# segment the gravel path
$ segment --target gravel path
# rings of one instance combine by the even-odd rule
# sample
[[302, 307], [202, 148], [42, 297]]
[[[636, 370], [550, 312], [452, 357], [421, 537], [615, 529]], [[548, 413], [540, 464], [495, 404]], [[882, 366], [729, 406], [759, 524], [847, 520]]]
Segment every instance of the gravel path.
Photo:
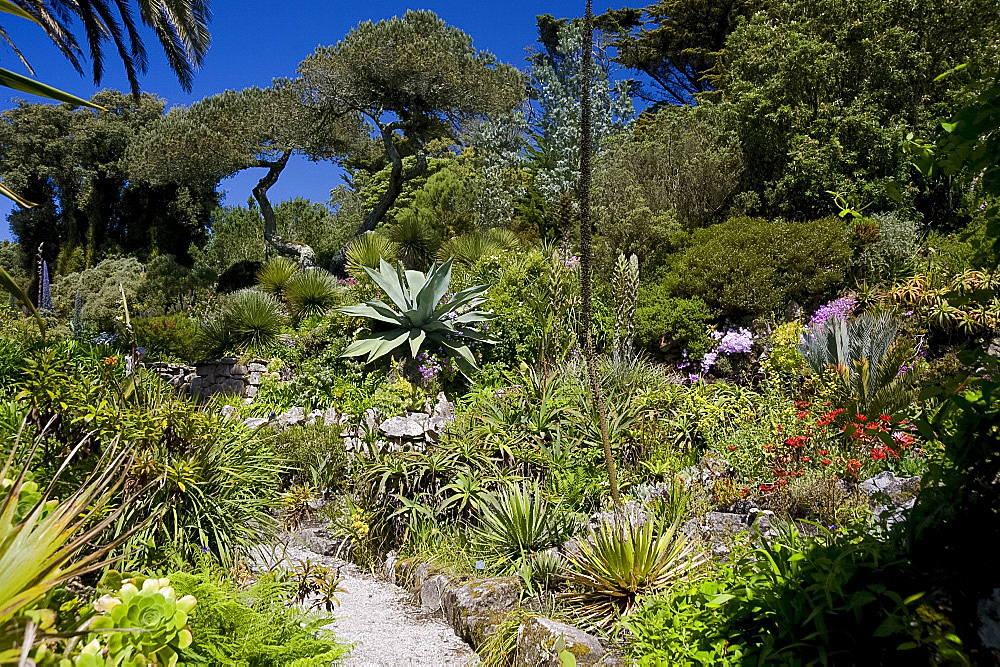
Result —
[[443, 620], [422, 614], [420, 608], [411, 603], [406, 592], [401, 588], [376, 579], [356, 566], [336, 558], [322, 556], [297, 545], [288, 545], [285, 549], [286, 560], [293, 562], [306, 559], [334, 568], [340, 568], [341, 587], [347, 591], [337, 595], [341, 605], [332, 613], [336, 620], [326, 627], [332, 629], [340, 640], [354, 644], [354, 648], [343, 664], [352, 667], [471, 665], [478, 663], [478, 657], [454, 632]]

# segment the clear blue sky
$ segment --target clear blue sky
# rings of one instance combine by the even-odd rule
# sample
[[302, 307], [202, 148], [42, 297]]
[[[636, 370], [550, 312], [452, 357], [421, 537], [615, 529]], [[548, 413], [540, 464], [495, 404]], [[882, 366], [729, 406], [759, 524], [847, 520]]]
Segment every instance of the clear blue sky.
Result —
[[[536, 40], [535, 15], [548, 13], [558, 17], [582, 16], [584, 1], [548, 0], [545, 4], [518, 0], [497, 3], [465, 0], [438, 0], [416, 5], [383, 0], [347, 3], [318, 0], [287, 0], [278, 3], [264, 0], [213, 0], [212, 45], [203, 68], [196, 74], [192, 92], [183, 91], [167, 65], [155, 37], [146, 29], [144, 36], [150, 56], [149, 71], [141, 79], [142, 90], [162, 96], [170, 105], [187, 104], [227, 89], [239, 89], [252, 85], [267, 86], [274, 77], [293, 75], [296, 65], [318, 46], [335, 43], [361, 20], [377, 20], [403, 14], [408, 9], [429, 9], [472, 36], [476, 48], [488, 50], [503, 61], [523, 68], [526, 48]], [[105, 76], [100, 87], [94, 86], [90, 77], [81, 77], [34, 24], [4, 14], [3, 25], [34, 68], [40, 80], [87, 99], [101, 88], [129, 89], [123, 71], [112, 46], [106, 46]], [[339, 170], [331, 163], [311, 163], [301, 158], [288, 167], [271, 191], [273, 202], [301, 196], [317, 201], [327, 201], [330, 189], [340, 183]], [[228, 204], [244, 204], [260, 175], [249, 169], [222, 183]], [[0, 65], [26, 74], [10, 47], [0, 45]], [[0, 196], [0, 240], [11, 238], [6, 218], [13, 204]], [[0, 87], [0, 109], [10, 108], [14, 91]], [[597, 13], [607, 8], [598, 2], [594, 8]]]

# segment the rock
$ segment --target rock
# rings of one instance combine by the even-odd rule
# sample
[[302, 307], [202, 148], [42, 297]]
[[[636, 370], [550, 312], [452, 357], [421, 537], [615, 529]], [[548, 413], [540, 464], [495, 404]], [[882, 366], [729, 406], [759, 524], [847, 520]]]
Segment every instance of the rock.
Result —
[[312, 425], [316, 423], [318, 419], [322, 418], [324, 413], [322, 410], [312, 410], [306, 417], [305, 422], [306, 425]]
[[229, 376], [241, 378], [247, 375], [248, 370], [247, 367], [241, 364], [234, 364], [229, 371]]
[[221, 410], [221, 416], [226, 417], [238, 416], [237, 410], [235, 406], [231, 405], [224, 405]]
[[884, 519], [887, 527], [891, 527], [895, 524], [906, 520], [906, 516], [909, 510], [915, 505], [915, 498], [912, 498], [904, 502], [898, 502], [894, 501], [887, 505], [880, 505], [874, 508], [873, 515]]
[[573, 538], [566, 541], [559, 547], [559, 551], [568, 558], [574, 557], [580, 553], [583, 540], [580, 538]]
[[241, 378], [228, 378], [221, 385], [223, 390], [232, 393], [242, 395], [244, 384]]
[[[630, 524], [637, 526], [644, 524], [648, 518], [648, 513], [642, 503], [631, 499], [623, 504], [621, 510], [621, 516], [629, 521]], [[612, 522], [619, 516], [613, 511], [608, 512], [599, 512], [594, 514], [589, 518], [588, 525], [594, 530], [604, 523]]]
[[430, 416], [441, 418], [447, 421], [450, 421], [454, 419], [456, 415], [456, 409], [455, 404], [448, 400], [444, 392], [439, 392], [436, 399], [436, 403]]
[[398, 560], [397, 552], [393, 550], [387, 553], [383, 567], [383, 572], [388, 582], [393, 585], [396, 585], [396, 567]]
[[244, 390], [244, 394], [246, 398], [251, 399], [255, 398], [259, 391], [259, 387], [251, 384], [247, 386]]
[[248, 371], [252, 373], [262, 373], [267, 371], [266, 364], [261, 362], [251, 362], [248, 366]]
[[[726, 556], [731, 552], [730, 545], [734, 537], [748, 531], [755, 515], [749, 515], [721, 512], [707, 512], [702, 523], [695, 519], [690, 520], [681, 527], [680, 532], [690, 539], [698, 539], [704, 542], [713, 556], [722, 557]], [[765, 523], [770, 530], [770, 523]]]
[[420, 586], [420, 596], [421, 610], [425, 612], [437, 612], [441, 610], [442, 606], [442, 596], [444, 592], [451, 583], [449, 578], [442, 574], [436, 574], [426, 578]]
[[305, 419], [305, 415], [304, 408], [300, 407], [292, 407], [290, 410], [277, 417], [277, 423], [283, 428], [287, 428], [302, 423]]
[[294, 537], [310, 550], [323, 556], [345, 557], [350, 545], [350, 539], [331, 536], [325, 525], [309, 525], [305, 524], [294, 533]]
[[256, 430], [269, 422], [269, 420], [264, 418], [248, 418], [243, 420], [243, 424], [248, 428], [252, 430]]
[[340, 415], [334, 407], [329, 407], [323, 414], [323, 422], [324, 426], [333, 426], [338, 424]]
[[919, 489], [919, 477], [915, 476], [904, 478], [900, 478], [890, 471], [883, 471], [875, 476], [861, 482], [858, 488], [870, 497], [880, 493], [887, 495], [891, 498], [904, 500], [916, 494]]
[[203, 388], [203, 381], [201, 377], [195, 377], [190, 384], [190, 391], [192, 395], [197, 396], [202, 392]]
[[566, 650], [574, 656], [576, 665], [600, 665], [610, 664], [603, 660], [607, 652], [598, 638], [574, 626], [537, 616], [531, 616], [521, 625], [518, 631], [514, 665], [518, 667], [561, 667], [565, 664], [558, 654]]
[[518, 577], [499, 577], [473, 581], [461, 586], [445, 588], [441, 602], [445, 617], [458, 635], [476, 649], [482, 646], [485, 640], [496, 631], [497, 627], [509, 611], [515, 607], [519, 599], [521, 586]]
[[258, 385], [261, 383], [261, 379], [262, 373], [254, 371], [249, 373], [246, 377], [247, 382], [251, 385]]
[[379, 430], [388, 437], [393, 438], [421, 438], [424, 434], [424, 430], [418, 422], [408, 417], [400, 416], [389, 418], [379, 426]]
[[1000, 649], [1000, 588], [994, 588], [990, 597], [979, 601], [977, 607], [977, 614], [980, 625], [977, 633], [984, 647], [994, 650]]
[[424, 435], [428, 441], [436, 442], [444, 432], [447, 426], [449, 420], [442, 417], [433, 416], [429, 420]]
[[375, 430], [379, 424], [379, 411], [375, 408], [369, 408], [365, 410], [364, 417], [364, 423], [368, 430]]

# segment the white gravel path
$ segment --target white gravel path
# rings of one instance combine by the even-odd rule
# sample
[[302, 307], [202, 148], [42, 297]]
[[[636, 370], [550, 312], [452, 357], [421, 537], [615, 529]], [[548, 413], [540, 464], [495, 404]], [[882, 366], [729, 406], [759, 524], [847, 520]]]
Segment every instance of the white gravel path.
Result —
[[478, 664], [478, 656], [454, 632], [442, 619], [428, 616], [409, 600], [404, 589], [374, 578], [356, 566], [336, 558], [321, 556], [298, 545], [284, 546], [286, 560], [292, 562], [306, 559], [334, 568], [340, 568], [341, 587], [347, 591], [337, 595], [341, 605], [332, 612], [336, 620], [326, 627], [332, 629], [340, 640], [355, 646], [343, 664], [352, 667], [466, 666]]

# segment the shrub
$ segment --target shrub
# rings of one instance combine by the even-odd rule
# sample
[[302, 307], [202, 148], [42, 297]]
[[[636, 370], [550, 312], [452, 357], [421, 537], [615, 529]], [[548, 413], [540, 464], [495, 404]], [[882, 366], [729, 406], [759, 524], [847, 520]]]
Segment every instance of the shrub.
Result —
[[309, 316], [323, 314], [332, 309], [339, 301], [340, 290], [336, 279], [329, 273], [321, 269], [311, 269], [296, 273], [287, 282], [284, 287], [284, 296], [292, 316], [297, 321]]
[[735, 321], [782, 311], [791, 300], [808, 309], [812, 309], [832, 294], [842, 283], [852, 260], [845, 223], [840, 218], [832, 217], [810, 222], [769, 222], [761, 219], [737, 218], [694, 232], [692, 244], [681, 256], [671, 271], [671, 286], [676, 295], [701, 298], [711, 307], [719, 309], [724, 318]]
[[279, 299], [283, 299], [286, 285], [296, 273], [298, 269], [298, 265], [284, 257], [278, 257], [263, 265], [256, 273], [256, 281], [258, 289]]
[[256, 276], [263, 266], [262, 262], [246, 260], [231, 265], [220, 274], [216, 286], [216, 293], [221, 294], [227, 294], [254, 287], [257, 283]]
[[322, 490], [332, 490], [343, 484], [348, 462], [340, 425], [329, 427], [322, 424], [314, 424], [286, 430], [277, 434], [272, 443], [275, 452], [288, 466], [294, 479], [303, 484], [307, 483]]
[[196, 572], [173, 572], [168, 577], [178, 596], [193, 595], [198, 603], [188, 616], [194, 642], [182, 654], [183, 664], [232, 667], [255, 665], [266, 667], [288, 665], [303, 659], [315, 665], [335, 663], [349, 649], [336, 641], [330, 631], [320, 628], [331, 621], [327, 617], [306, 615], [294, 602], [295, 585], [290, 576], [279, 572], [263, 572], [248, 589], [241, 590], [217, 567], [204, 562]]
[[198, 355], [198, 348], [196, 342], [198, 331], [197, 323], [185, 315], [171, 315], [158, 317], [133, 317], [131, 321], [137, 345], [144, 347], [147, 351], [148, 361], [180, 361], [187, 362], [194, 361]]
[[708, 334], [709, 323], [713, 318], [713, 311], [699, 298], [688, 299], [671, 297], [664, 283], [660, 283], [640, 288], [636, 317], [636, 340], [642, 345], [658, 351], [679, 355], [685, 349], [693, 359], [700, 359], [709, 349], [712, 344]]
[[144, 282], [143, 265], [133, 257], [104, 260], [95, 266], [82, 272], [69, 274], [55, 281], [52, 286], [53, 305], [60, 319], [68, 319], [72, 315], [77, 292], [81, 292], [83, 303], [81, 315], [85, 322], [101, 331], [114, 331], [116, 318], [120, 316], [122, 295], [119, 284], [124, 290], [133, 313], [144, 306], [136, 297]]
[[360, 281], [370, 280], [363, 267], [377, 268], [382, 260], [392, 263], [398, 258], [399, 248], [396, 244], [380, 234], [375, 232], [369, 232], [350, 241], [346, 255], [347, 272], [354, 278]]
[[769, 362], [772, 368], [781, 373], [788, 375], [795, 375], [803, 371], [806, 366], [806, 361], [796, 347], [799, 343], [803, 332], [803, 326], [798, 322], [788, 322], [777, 327], [771, 335], [771, 350], [769, 358]]

